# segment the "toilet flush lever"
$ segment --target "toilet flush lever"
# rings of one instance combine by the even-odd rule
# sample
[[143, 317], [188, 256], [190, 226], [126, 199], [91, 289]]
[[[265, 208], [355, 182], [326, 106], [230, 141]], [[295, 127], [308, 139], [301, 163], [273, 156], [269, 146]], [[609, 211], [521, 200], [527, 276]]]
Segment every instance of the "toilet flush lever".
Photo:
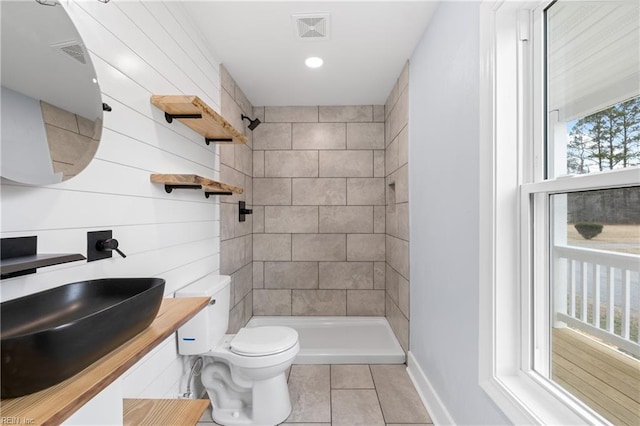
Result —
[[124, 258], [127, 256], [118, 248], [119, 244], [117, 239], [109, 238], [111, 239], [99, 240], [96, 244], [96, 249], [99, 251], [115, 251]]
[[212, 299], [209, 301], [209, 305], [215, 305], [216, 303], [216, 299]]

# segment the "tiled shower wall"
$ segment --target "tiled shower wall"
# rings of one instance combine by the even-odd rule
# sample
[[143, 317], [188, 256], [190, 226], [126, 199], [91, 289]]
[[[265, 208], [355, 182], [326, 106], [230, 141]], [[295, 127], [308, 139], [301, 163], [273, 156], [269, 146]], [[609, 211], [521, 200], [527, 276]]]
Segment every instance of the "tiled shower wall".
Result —
[[385, 108], [385, 141], [386, 215], [386, 316], [404, 350], [408, 350], [409, 344], [409, 225], [408, 190], [408, 105], [409, 62], [403, 69], [388, 98]]
[[221, 92], [221, 114], [237, 129], [242, 129], [249, 140], [247, 144], [220, 144], [220, 181], [244, 188], [244, 194], [229, 196], [220, 196], [221, 274], [232, 276], [229, 325], [228, 333], [236, 333], [251, 317], [253, 313], [252, 289], [253, 283], [252, 271], [253, 249], [252, 235], [253, 217], [247, 214], [245, 222], [238, 222], [238, 201], [245, 201], [249, 209], [252, 202], [252, 133], [241, 119], [242, 113], [251, 116], [253, 108], [251, 104], [225, 68], [221, 64], [220, 68]]
[[385, 315], [385, 309], [385, 162], [384, 105], [334, 106], [268, 107], [254, 108], [254, 112], [263, 122], [253, 133], [253, 170], [254, 174], [253, 219], [253, 314], [261, 315]]

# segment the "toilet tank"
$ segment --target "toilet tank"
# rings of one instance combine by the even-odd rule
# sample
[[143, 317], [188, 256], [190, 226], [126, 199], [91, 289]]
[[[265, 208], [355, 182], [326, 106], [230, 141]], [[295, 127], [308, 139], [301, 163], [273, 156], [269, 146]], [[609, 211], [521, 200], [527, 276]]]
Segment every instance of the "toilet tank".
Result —
[[175, 298], [186, 297], [209, 297], [210, 301], [207, 306], [183, 326], [178, 329], [178, 352], [183, 355], [197, 355], [210, 351], [221, 339], [225, 334], [228, 326], [230, 299], [230, 276], [210, 274], [175, 292]]

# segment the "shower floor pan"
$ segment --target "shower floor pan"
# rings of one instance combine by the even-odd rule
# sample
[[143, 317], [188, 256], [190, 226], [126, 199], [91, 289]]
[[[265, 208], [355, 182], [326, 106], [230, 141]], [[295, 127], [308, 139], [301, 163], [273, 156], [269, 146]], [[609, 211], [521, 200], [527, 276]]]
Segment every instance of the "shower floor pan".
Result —
[[387, 321], [384, 317], [324, 317], [254, 316], [245, 327], [268, 326], [288, 326], [297, 330], [301, 349], [294, 362], [296, 364], [403, 364], [405, 360], [405, 354], [395, 336]]

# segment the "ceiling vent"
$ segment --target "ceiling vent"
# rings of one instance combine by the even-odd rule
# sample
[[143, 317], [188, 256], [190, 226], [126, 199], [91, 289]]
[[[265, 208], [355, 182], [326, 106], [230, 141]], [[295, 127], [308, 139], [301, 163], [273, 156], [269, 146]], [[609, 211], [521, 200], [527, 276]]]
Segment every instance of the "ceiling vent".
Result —
[[60, 43], [52, 44], [51, 47], [55, 49], [59, 52], [65, 56], [72, 58], [82, 64], [86, 64], [87, 63], [85, 50], [83, 45], [77, 41], [69, 41]]
[[301, 40], [311, 41], [316, 40], [325, 40], [329, 39], [330, 19], [330, 13], [308, 13], [306, 14], [296, 14], [292, 15], [296, 37]]

